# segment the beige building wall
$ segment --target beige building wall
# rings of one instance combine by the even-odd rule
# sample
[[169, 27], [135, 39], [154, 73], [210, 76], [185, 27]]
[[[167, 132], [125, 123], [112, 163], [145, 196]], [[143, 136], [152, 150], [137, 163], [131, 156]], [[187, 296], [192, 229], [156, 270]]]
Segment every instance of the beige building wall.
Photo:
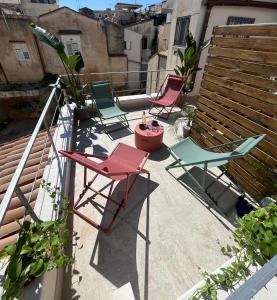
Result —
[[158, 28], [159, 32], [158, 37], [158, 51], [166, 51], [168, 50], [169, 38], [170, 33], [171, 23], [166, 23], [164, 24], [159, 26]]
[[[0, 67], [0, 72], [5, 73], [9, 82], [36, 82], [42, 80], [44, 74], [41, 62], [35, 40], [29, 26], [30, 18], [23, 16], [6, 16], [6, 18], [0, 17], [0, 49], [1, 63], [3, 72]], [[21, 44], [19, 43], [26, 44], [30, 59], [22, 61], [18, 60], [14, 47], [14, 44]], [[3, 73], [0, 77], [0, 83], [5, 83]]]
[[43, 3], [32, 3], [31, 0], [20, 0], [21, 3], [20, 8], [21, 9], [22, 9], [25, 15], [32, 16], [38, 16], [45, 13], [58, 9], [59, 6], [55, 3], [51, 4]]
[[177, 55], [175, 55], [175, 52], [178, 48], [182, 50], [185, 48], [178, 46], [174, 45], [175, 34], [177, 18], [185, 16], [191, 16], [189, 29], [197, 41], [199, 40], [200, 34], [198, 27], [199, 23], [203, 23], [204, 15], [204, 11], [201, 11], [202, 0], [188, 0], [184, 1], [176, 0], [170, 4], [173, 5], [173, 10], [171, 16], [171, 20], [170, 35], [168, 49], [167, 69], [171, 70], [175, 68], [176, 64], [180, 63]]
[[147, 49], [142, 49], [142, 62], [147, 63], [148, 63], [148, 61], [151, 56], [151, 50], [152, 44], [157, 32], [157, 28], [158, 27], [154, 26], [154, 21], [153, 19], [151, 20], [141, 21], [141, 22], [125, 27], [129, 30], [134, 31], [142, 35], [142, 37], [143, 37], [147, 38]]
[[[67, 8], [62, 8], [39, 17], [39, 25], [57, 36], [66, 35], [66, 31], [69, 34], [75, 33], [80, 36], [82, 55], [86, 66], [82, 69], [82, 73], [127, 71], [127, 57], [123, 55], [109, 55], [105, 27], [98, 21], [87, 17]], [[39, 43], [45, 61], [47, 73], [48, 72], [59, 74], [64, 74], [65, 72], [61, 63], [57, 58], [56, 52], [52, 49], [41, 43]], [[88, 76], [83, 78], [88, 81], [91, 76]], [[125, 76], [121, 75], [121, 81], [124, 80]]]
[[142, 35], [138, 33], [125, 28], [124, 31], [124, 39], [126, 47], [124, 51], [128, 58], [128, 71], [130, 71], [130, 73], [128, 73], [128, 88], [131, 89], [136, 89], [140, 88], [141, 74], [139, 71], [141, 71], [141, 54], [142, 52], [141, 47], [141, 43]]
[[[80, 39], [82, 55], [85, 63], [85, 68], [81, 70], [83, 73], [110, 72], [127, 72], [127, 58], [123, 53], [120, 55], [111, 55], [108, 49], [105, 28], [101, 23], [97, 21], [84, 16], [68, 8], [62, 8], [57, 10], [43, 15], [38, 18], [32, 18], [24, 16], [8, 16], [4, 19], [0, 15], [0, 52], [1, 56], [0, 83], [6, 83], [3, 73], [4, 72], [9, 82], [13, 82], [24, 83], [41, 81], [44, 78], [43, 65], [44, 64], [46, 73], [61, 74], [65, 73], [63, 66], [55, 50], [48, 46], [40, 42], [36, 43], [29, 24], [32, 20], [40, 26], [53, 33], [58, 37], [69, 35], [78, 35]], [[17, 55], [23, 55], [23, 53], [15, 54], [14, 43], [18, 46], [18, 42], [26, 45], [29, 55], [29, 59], [23, 61], [19, 61]], [[111, 76], [83, 76], [84, 81], [88, 81], [102, 79], [112, 79]], [[117, 76], [117, 82], [127, 82], [127, 74], [122, 74]], [[40, 60], [39, 51], [42, 55]]]

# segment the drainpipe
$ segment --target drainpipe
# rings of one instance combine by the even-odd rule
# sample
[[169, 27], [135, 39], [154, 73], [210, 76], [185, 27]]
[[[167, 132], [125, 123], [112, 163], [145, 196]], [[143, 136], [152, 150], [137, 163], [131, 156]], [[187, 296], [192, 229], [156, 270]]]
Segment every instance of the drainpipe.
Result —
[[200, 36], [199, 45], [201, 45], [204, 41], [207, 29], [210, 16], [212, 7], [212, 5], [207, 4], [207, 10], [205, 15], [204, 22], [202, 28], [201, 34]]

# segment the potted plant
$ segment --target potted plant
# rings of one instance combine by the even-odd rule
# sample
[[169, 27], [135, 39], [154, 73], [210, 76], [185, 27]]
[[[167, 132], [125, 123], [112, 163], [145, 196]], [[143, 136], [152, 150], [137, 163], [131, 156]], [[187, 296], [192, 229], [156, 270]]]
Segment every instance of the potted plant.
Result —
[[[43, 275], [45, 272], [50, 271], [55, 268], [61, 268], [73, 263], [73, 258], [65, 254], [65, 247], [68, 240], [69, 232], [66, 226], [66, 220], [68, 213], [67, 208], [63, 210], [61, 218], [54, 221], [34, 222], [24, 221], [20, 226], [20, 231], [18, 240], [15, 243], [5, 247], [0, 253], [0, 258], [8, 258], [7, 266], [3, 278], [3, 289], [2, 300], [10, 300], [19, 296], [22, 292], [23, 287], [29, 283], [34, 279]], [[51, 189], [50, 184], [49, 183], [44, 185], [52, 198], [55, 198], [57, 193], [57, 189]], [[57, 209], [55, 205], [53, 209]]]
[[221, 289], [229, 292], [233, 291], [234, 287], [242, 281], [247, 279], [251, 274], [251, 268], [261, 266], [265, 264], [277, 254], [277, 206], [275, 202], [271, 202], [265, 207], [261, 207], [251, 212], [238, 220], [238, 226], [233, 233], [233, 237], [235, 244], [234, 246], [227, 245], [226, 247], [222, 247], [222, 252], [230, 257], [234, 257], [234, 261], [228, 266], [220, 269], [219, 273], [213, 274], [203, 273], [205, 284], [194, 292], [190, 300], [208, 299], [215, 300], [217, 299], [217, 290]]
[[189, 136], [190, 133], [193, 120], [194, 120], [196, 107], [195, 107], [191, 105], [185, 105], [180, 113], [180, 117], [177, 117], [177, 119], [174, 124], [174, 130], [176, 135], [181, 127], [183, 137], [185, 138]]
[[186, 48], [183, 52], [179, 49], [174, 53], [178, 55], [180, 61], [180, 65], [177, 65], [174, 70], [177, 75], [182, 76], [186, 79], [186, 83], [183, 90], [183, 97], [193, 90], [194, 84], [195, 76], [198, 71], [202, 69], [198, 67], [200, 58], [202, 51], [210, 45], [210, 40], [208, 40], [203, 43], [197, 48], [197, 44], [192, 35], [190, 31], [186, 37]]
[[81, 120], [88, 119], [91, 117], [91, 108], [85, 105], [85, 97], [83, 91], [83, 86], [80, 80], [80, 71], [84, 66], [84, 62], [81, 53], [77, 52], [73, 55], [67, 55], [65, 52], [65, 47], [63, 43], [59, 39], [49, 32], [33, 23], [30, 24], [33, 33], [39, 40], [54, 49], [57, 53], [65, 70], [66, 76], [61, 77], [61, 83], [70, 99], [77, 104], [76, 113], [77, 117]]
[[189, 136], [191, 127], [195, 114], [195, 107], [191, 105], [184, 105], [184, 100], [187, 94], [192, 91], [194, 84], [195, 76], [198, 71], [202, 69], [198, 67], [200, 58], [202, 51], [210, 45], [210, 40], [206, 41], [198, 47], [196, 42], [193, 37], [190, 31], [186, 37], [186, 48], [183, 52], [179, 49], [175, 52], [178, 56], [180, 61], [180, 65], [177, 65], [174, 70], [176, 74], [183, 77], [186, 82], [183, 89], [182, 94], [182, 100], [180, 104], [182, 110], [174, 125], [175, 132], [177, 132], [180, 126], [182, 127], [183, 137]]

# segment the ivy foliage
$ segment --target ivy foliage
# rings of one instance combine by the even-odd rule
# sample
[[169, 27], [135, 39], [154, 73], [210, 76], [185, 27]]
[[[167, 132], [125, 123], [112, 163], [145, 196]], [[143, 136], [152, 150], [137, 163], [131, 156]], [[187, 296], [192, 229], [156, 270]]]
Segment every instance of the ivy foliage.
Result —
[[[65, 208], [61, 218], [55, 221], [35, 222], [24, 221], [23, 224], [18, 223], [21, 227], [19, 237], [16, 243], [5, 247], [0, 253], [0, 259], [7, 257], [8, 261], [3, 280], [3, 289], [2, 300], [10, 300], [20, 296], [23, 287], [34, 278], [39, 277], [46, 272], [56, 268], [61, 268], [73, 263], [73, 258], [65, 254], [65, 248], [67, 244], [69, 233], [68, 229], [66, 227], [66, 219], [68, 212]], [[50, 197], [54, 199], [56, 197], [58, 190], [57, 188], [51, 188], [51, 184], [43, 182], [45, 189], [50, 193]]]
[[237, 284], [251, 275], [250, 267], [258, 267], [258, 265], [262, 266], [268, 262], [273, 257], [277, 254], [277, 207], [276, 203], [270, 203], [266, 208], [259, 208], [251, 212], [238, 220], [238, 227], [233, 233], [233, 237], [235, 242], [235, 246], [228, 245], [221, 249], [223, 253], [231, 257], [234, 257], [234, 261], [227, 267], [221, 268], [219, 272], [215, 274], [209, 274], [206, 272], [203, 273], [205, 284], [195, 292], [191, 299], [192, 300], [206, 299], [217, 300], [217, 290], [221, 289], [226, 291], [231, 292]]

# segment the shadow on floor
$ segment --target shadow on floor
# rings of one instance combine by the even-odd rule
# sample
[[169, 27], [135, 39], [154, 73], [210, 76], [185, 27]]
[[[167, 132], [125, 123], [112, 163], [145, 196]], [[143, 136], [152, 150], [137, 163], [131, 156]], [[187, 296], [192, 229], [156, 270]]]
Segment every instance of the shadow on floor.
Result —
[[97, 137], [95, 133], [95, 122], [92, 120], [85, 120], [87, 121], [82, 121], [82, 124], [78, 126], [76, 130], [75, 149], [72, 149], [79, 152], [84, 152], [88, 151], [89, 148], [93, 149], [93, 154], [102, 155], [106, 155], [108, 154], [108, 150], [96, 142], [98, 138]]
[[79, 125], [76, 130], [76, 141], [75, 139], [76, 145], [76, 151], [85, 152], [85, 150], [93, 145], [97, 139], [97, 137], [94, 132], [95, 130], [95, 122], [92, 120], [85, 120], [87, 121], [82, 121]]
[[[62, 299], [69, 299], [76, 300], [80, 298], [80, 295], [78, 295], [77, 291], [74, 287], [75, 284], [79, 284], [82, 280], [82, 276], [80, 271], [75, 268], [73, 264], [64, 269], [63, 278]], [[74, 257], [78, 241], [79, 238], [73, 227], [73, 215], [69, 214], [67, 221], [67, 227], [69, 230], [69, 238], [68, 245], [66, 249], [66, 254], [72, 257]], [[74, 184], [70, 184], [68, 199], [74, 199], [75, 189]], [[75, 164], [72, 164], [71, 169], [71, 178], [75, 178]], [[76, 132], [72, 135], [76, 138]], [[73, 145], [77, 142], [73, 139]], [[77, 123], [74, 127], [76, 131]], [[77, 150], [76, 148], [71, 150]]]
[[[228, 189], [226, 192], [225, 189], [229, 182], [222, 180], [216, 181], [208, 190], [208, 195], [202, 192], [198, 186], [193, 182], [189, 175], [185, 173], [178, 177], [174, 176], [170, 171], [170, 174], [180, 182], [183, 186], [212, 212], [217, 218], [228, 230], [230, 229], [218, 216], [213, 210], [214, 210], [219, 214], [225, 219], [234, 224], [234, 217], [232, 216], [229, 217], [229, 214], [235, 210], [235, 206], [238, 200], [239, 193], [233, 189]], [[203, 176], [203, 170], [196, 167], [192, 167], [189, 171], [191, 175], [195, 177], [197, 181], [201, 184]], [[209, 173], [206, 176], [206, 182], [207, 186], [214, 180], [215, 176]], [[216, 203], [211, 199], [215, 199], [220, 196]]]
[[[136, 259], [136, 245], [138, 236], [144, 240], [145, 244], [145, 270], [143, 299], [148, 300], [148, 272], [150, 235], [149, 228], [150, 204], [150, 194], [157, 188], [158, 184], [150, 180], [150, 182], [142, 176], [138, 176], [137, 181], [134, 186], [129, 195], [128, 205], [126, 209], [120, 213], [118, 220], [114, 225], [109, 235], [99, 231], [93, 251], [90, 264], [97, 271], [118, 288], [130, 282], [136, 300], [141, 300], [138, 279], [138, 275]], [[111, 217], [111, 212], [115, 211], [115, 205], [108, 201], [105, 207], [94, 203], [93, 204], [103, 216], [100, 226], [105, 226]], [[116, 199], [121, 194], [123, 186], [120, 182], [115, 189], [111, 196]], [[142, 233], [138, 228], [140, 221], [145, 223], [145, 228]], [[141, 218], [143, 204], [146, 205], [145, 215]]]
[[161, 148], [158, 150], [150, 153], [150, 155], [148, 159], [154, 161], [162, 161], [166, 159], [170, 156], [170, 154], [168, 150], [166, 145], [164, 144], [162, 144]]

